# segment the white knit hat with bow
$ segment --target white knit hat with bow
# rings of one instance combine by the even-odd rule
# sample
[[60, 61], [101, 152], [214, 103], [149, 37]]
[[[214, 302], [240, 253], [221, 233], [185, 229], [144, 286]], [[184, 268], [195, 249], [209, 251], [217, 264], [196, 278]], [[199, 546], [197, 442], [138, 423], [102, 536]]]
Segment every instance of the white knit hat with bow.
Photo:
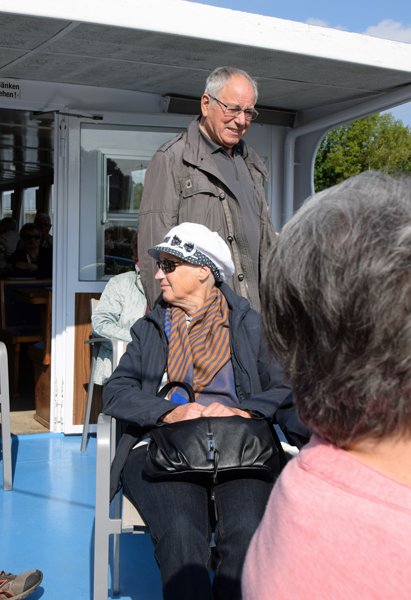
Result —
[[209, 267], [217, 281], [226, 281], [234, 274], [234, 266], [229, 248], [222, 238], [215, 232], [200, 224], [185, 222], [171, 229], [166, 235], [162, 243], [148, 250], [148, 254], [158, 261], [160, 252], [165, 252], [174, 255], [187, 262], [198, 265]]

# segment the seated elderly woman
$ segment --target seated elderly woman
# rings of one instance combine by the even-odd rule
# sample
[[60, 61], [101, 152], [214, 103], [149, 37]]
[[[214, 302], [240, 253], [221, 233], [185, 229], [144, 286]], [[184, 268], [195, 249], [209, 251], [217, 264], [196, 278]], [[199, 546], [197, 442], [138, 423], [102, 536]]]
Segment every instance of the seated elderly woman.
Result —
[[[217, 483], [215, 489], [218, 513], [214, 536], [219, 558], [212, 586], [210, 579], [210, 547], [212, 514], [209, 510], [210, 484], [184, 481], [157, 481], [143, 471], [149, 431], [162, 425], [210, 416], [227, 417], [239, 415], [245, 419], [272, 419], [277, 408], [290, 394], [290, 389], [277, 362], [268, 359], [265, 343], [261, 334], [260, 315], [251, 309], [247, 300], [238, 296], [224, 283], [235, 272], [229, 248], [217, 234], [198, 224], [184, 223], [171, 230], [159, 245], [148, 251], [157, 262], [158, 270], [156, 277], [161, 283], [162, 297], [153, 310], [131, 328], [132, 340], [118, 367], [105, 385], [103, 399], [105, 412], [133, 426], [121, 439], [112, 468], [112, 492], [117, 491], [121, 475], [125, 494], [138, 509], [149, 526], [161, 574], [164, 599], [169, 600], [239, 600], [241, 596], [241, 571], [247, 547], [261, 518], [272, 487], [272, 482], [250, 476]], [[192, 385], [196, 396], [195, 402], [187, 403], [179, 387], [166, 400], [155, 396], [166, 381], [183, 381]], [[204, 355], [213, 361], [202, 361]]]
[[20, 237], [23, 247], [19, 248], [9, 257], [8, 262], [12, 263], [14, 277], [33, 277], [37, 279], [47, 279], [52, 277], [52, 264], [53, 256], [51, 248], [40, 247], [42, 234], [38, 226], [33, 223], [27, 223], [20, 229]]
[[410, 177], [365, 172], [309, 199], [283, 229], [267, 261], [263, 294], [263, 318], [271, 350], [276, 354], [294, 384], [294, 395], [300, 419], [315, 433], [310, 442], [284, 469], [273, 490], [262, 522], [253, 539], [246, 560], [243, 577], [243, 597], [247, 600], [345, 600], [352, 598], [364, 600], [409, 599], [411, 595], [411, 416], [411, 183]]

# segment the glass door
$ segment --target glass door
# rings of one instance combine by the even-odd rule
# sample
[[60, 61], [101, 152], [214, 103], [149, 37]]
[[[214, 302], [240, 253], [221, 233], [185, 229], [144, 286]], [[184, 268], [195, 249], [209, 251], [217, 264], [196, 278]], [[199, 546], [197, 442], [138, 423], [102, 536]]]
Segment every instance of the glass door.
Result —
[[132, 242], [137, 230], [138, 216], [144, 185], [145, 173], [151, 158], [159, 146], [176, 135], [181, 129], [152, 127], [128, 128], [99, 125], [83, 124], [81, 128], [80, 225], [80, 254], [79, 277], [80, 281], [101, 281], [134, 268]]

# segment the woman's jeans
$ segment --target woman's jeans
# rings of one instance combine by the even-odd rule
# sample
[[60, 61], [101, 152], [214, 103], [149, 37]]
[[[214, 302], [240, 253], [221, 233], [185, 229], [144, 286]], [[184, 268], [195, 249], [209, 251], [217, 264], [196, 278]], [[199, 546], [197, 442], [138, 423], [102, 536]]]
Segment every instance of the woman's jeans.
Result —
[[160, 482], [149, 477], [143, 471], [146, 445], [131, 451], [124, 469], [122, 478], [125, 494], [139, 511], [149, 527], [155, 549], [154, 553], [161, 572], [164, 600], [241, 600], [241, 573], [248, 545], [263, 515], [273, 484], [253, 478], [244, 478], [217, 484], [215, 488], [217, 501], [218, 517], [214, 538], [218, 553], [218, 559], [213, 584], [210, 580], [210, 545], [211, 533], [208, 486], [176, 481]]

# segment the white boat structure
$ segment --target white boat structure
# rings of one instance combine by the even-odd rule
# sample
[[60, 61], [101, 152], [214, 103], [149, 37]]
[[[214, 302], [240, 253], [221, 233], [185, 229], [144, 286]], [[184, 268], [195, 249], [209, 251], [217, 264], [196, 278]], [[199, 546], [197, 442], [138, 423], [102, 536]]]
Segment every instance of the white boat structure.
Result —
[[[89, 299], [101, 294], [112, 271], [105, 248], [108, 229], [137, 229], [138, 197], [148, 162], [159, 145], [183, 129], [197, 113], [207, 74], [218, 65], [234, 65], [258, 78], [260, 94], [257, 106], [261, 116], [251, 126], [245, 138], [264, 160], [271, 176], [266, 190], [273, 221], [278, 230], [313, 190], [313, 167], [318, 146], [326, 133], [337, 126], [411, 101], [411, 45], [258, 15], [207, 6], [181, 0], [54, 1], [0, 0], [0, 215], [13, 214], [21, 224], [33, 208], [53, 216], [53, 263], [50, 359], [44, 418], [51, 434], [14, 438], [15, 484], [13, 491], [1, 493], [3, 522], [9, 524], [2, 538], [0, 569], [10, 570], [45, 566], [44, 598], [61, 600], [67, 596], [91, 598], [93, 495], [93, 440], [85, 455], [80, 456], [78, 436], [82, 431], [88, 376], [88, 357], [83, 345], [89, 334]], [[137, 586], [127, 583], [126, 598], [160, 598], [159, 592], [142, 592], [151, 567], [144, 564]], [[143, 542], [142, 561], [151, 561], [150, 540]], [[69, 573], [70, 577], [52, 585], [52, 571]], [[115, 270], [128, 262], [125, 256], [114, 257]], [[77, 510], [87, 512], [89, 520], [83, 528]], [[121, 173], [121, 191], [117, 195], [114, 175]], [[35, 205], [29, 205], [30, 189], [35, 196]], [[76, 538], [81, 547], [68, 545]]]

